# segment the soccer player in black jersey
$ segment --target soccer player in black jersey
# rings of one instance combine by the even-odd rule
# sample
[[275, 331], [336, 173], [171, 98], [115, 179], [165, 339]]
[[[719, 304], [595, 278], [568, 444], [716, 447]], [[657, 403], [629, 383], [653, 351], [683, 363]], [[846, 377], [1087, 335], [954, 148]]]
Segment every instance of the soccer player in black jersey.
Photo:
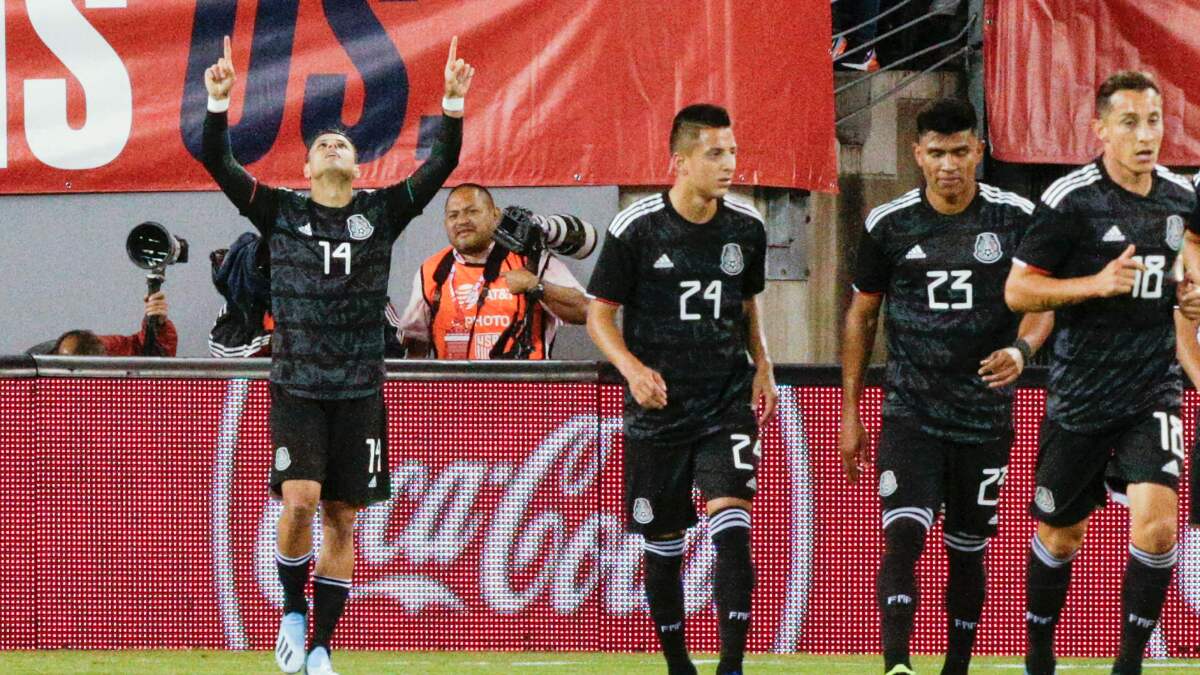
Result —
[[[1189, 181], [1156, 164], [1163, 137], [1162, 99], [1156, 83], [1147, 74], [1125, 71], [1110, 76], [1098, 89], [1093, 130], [1103, 145], [1103, 156], [1053, 183], [1040, 198], [1029, 233], [1018, 250], [1006, 289], [1006, 300], [1015, 311], [1055, 310], [1058, 330], [1053, 341], [1047, 412], [1041, 431], [1035, 493], [1029, 510], [1039, 522], [1027, 564], [1027, 671], [1034, 675], [1054, 672], [1053, 636], [1069, 586], [1072, 563], [1081, 545], [1091, 513], [1106, 502], [1106, 491], [1130, 508], [1129, 554], [1121, 594], [1121, 641], [1113, 673], [1141, 673], [1144, 648], [1157, 622], [1176, 560], [1177, 489], [1183, 462], [1183, 432], [1179, 414], [1181, 382], [1177, 361], [1173, 314], [1177, 286], [1171, 271], [1196, 205], [1196, 191]], [[1197, 313], [1195, 292], [1180, 299], [1180, 310], [1190, 317]]]
[[[384, 340], [383, 317], [393, 243], [410, 221], [422, 211], [456, 166], [461, 145], [463, 103], [475, 70], [456, 56], [457, 38], [452, 40], [447, 63], [440, 135], [428, 160], [406, 180], [379, 191], [352, 189], [358, 173], [355, 146], [343, 131], [321, 132], [310, 142], [303, 171], [312, 184], [309, 195], [262, 185], [234, 160], [228, 137], [226, 111], [235, 78], [229, 37], [224, 38], [224, 56], [204, 73], [209, 97], [203, 137], [203, 163], [223, 191], [269, 242], [273, 320], [270, 417], [274, 450], [270, 483], [272, 495], [282, 499], [283, 508], [277, 527], [277, 566], [284, 593], [284, 613], [276, 646], [276, 662], [285, 673], [333, 674], [329, 656], [330, 640], [348, 597], [354, 563], [353, 525], [359, 509], [390, 496], [390, 478], [386, 450], [386, 412], [382, 396]], [[305, 593], [312, 556], [311, 523], [319, 501], [322, 515], [322, 546], [313, 581], [314, 615], [311, 643], [306, 652], [307, 604]]]
[[[645, 588], [650, 611], [671, 675], [695, 673], [684, 640], [684, 598], [680, 574], [686, 530], [698, 521], [691, 486], [698, 486], [706, 503], [709, 530], [716, 552], [713, 584], [722, 648], [717, 674], [741, 673], [754, 581], [750, 552], [750, 512], [761, 451], [757, 432], [775, 411], [776, 394], [756, 297], [764, 289], [766, 240], [762, 218], [751, 205], [727, 197], [736, 165], [737, 148], [729, 117], [724, 108], [700, 103], [682, 109], [674, 119], [669, 142], [676, 179], [669, 191], [637, 201], [613, 219], [589, 285], [588, 329], [592, 339], [628, 381], [624, 407], [626, 512], [629, 529], [644, 536]], [[623, 334], [615, 324], [617, 309], [623, 308]], [[764, 407], [756, 419], [754, 406], [761, 398]]]
[[944, 541], [950, 572], [946, 592], [949, 646], [942, 673], [966, 674], [985, 597], [985, 553], [998, 524], [997, 505], [1010, 457], [1012, 384], [1049, 333], [1052, 314], [1016, 316], [1004, 304], [1004, 286], [1013, 255], [1028, 226], [1033, 204], [1022, 197], [976, 181], [975, 170], [984, 150], [975, 132], [976, 115], [969, 103], [941, 99], [919, 113], [914, 154], [926, 184], [872, 210], [859, 245], [852, 303], [846, 316], [843, 355], [843, 401], [840, 448], [845, 474], [854, 483], [869, 456], [866, 432], [860, 418], [859, 403], [883, 299], [888, 355], [882, 432], [876, 465], [886, 547], [877, 580], [886, 673], [911, 673], [909, 639], [919, 595], [915, 569], [928, 532], [944, 503]]

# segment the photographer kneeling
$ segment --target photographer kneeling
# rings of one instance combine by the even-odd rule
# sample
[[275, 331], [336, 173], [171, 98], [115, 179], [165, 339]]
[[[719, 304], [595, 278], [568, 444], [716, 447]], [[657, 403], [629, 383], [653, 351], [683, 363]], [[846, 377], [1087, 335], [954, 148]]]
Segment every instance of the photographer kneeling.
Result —
[[594, 249], [596, 237], [593, 227], [571, 216], [540, 217], [513, 206], [500, 212], [487, 188], [474, 184], [463, 184], [451, 190], [445, 205], [444, 225], [451, 245], [424, 261], [414, 279], [411, 299], [400, 321], [409, 356], [459, 360], [499, 358], [550, 359], [555, 332], [562, 323], [584, 324], [588, 302], [582, 287], [565, 265], [547, 252], [545, 247], [582, 259]]
[[167, 316], [168, 306], [165, 294], [161, 290], [144, 297], [144, 317], [140, 332], [130, 335], [98, 335], [91, 330], [78, 329], [65, 332], [55, 340], [44, 342], [29, 349], [26, 353], [40, 354], [91, 356], [159, 356], [172, 357], [176, 355], [178, 338], [175, 326]]

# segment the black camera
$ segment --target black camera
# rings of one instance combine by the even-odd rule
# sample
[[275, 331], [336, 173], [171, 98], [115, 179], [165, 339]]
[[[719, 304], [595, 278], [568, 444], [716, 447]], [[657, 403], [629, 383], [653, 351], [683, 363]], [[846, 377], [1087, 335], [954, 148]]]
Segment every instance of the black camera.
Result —
[[578, 259], [585, 259], [594, 251], [598, 237], [595, 229], [591, 224], [569, 215], [541, 216], [519, 206], [508, 206], [503, 210], [501, 218], [493, 237], [509, 250], [530, 258], [536, 258], [545, 250]]
[[168, 265], [188, 262], [188, 243], [185, 239], [174, 236], [161, 224], [153, 221], [146, 221], [134, 227], [127, 237], [126, 250], [132, 262], [141, 268], [161, 273]]

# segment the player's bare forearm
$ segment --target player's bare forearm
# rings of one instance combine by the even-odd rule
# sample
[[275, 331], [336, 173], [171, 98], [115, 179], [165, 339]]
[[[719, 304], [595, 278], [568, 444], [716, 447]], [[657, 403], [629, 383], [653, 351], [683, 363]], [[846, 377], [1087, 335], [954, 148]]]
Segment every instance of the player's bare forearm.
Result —
[[1032, 353], [1036, 354], [1041, 348], [1052, 331], [1054, 323], [1054, 312], [1049, 311], [1025, 314], [1022, 319], [1018, 328], [1018, 339], [1024, 340], [1030, 347]]
[[1183, 252], [1183, 257], [1186, 277], [1194, 283], [1200, 282], [1200, 236], [1187, 229], [1185, 233]]
[[641, 363], [639, 359], [629, 351], [614, 319], [619, 306], [599, 300], [589, 302], [587, 310], [587, 328], [589, 336], [609, 361], [624, 375], [628, 378], [628, 372]]
[[1052, 277], [1035, 271], [1026, 266], [1014, 264], [1008, 277], [1005, 287], [1005, 300], [1012, 311], [1028, 314], [1039, 313], [1083, 302], [1100, 296], [1096, 293], [1093, 277], [1082, 277], [1063, 279]]
[[883, 296], [856, 292], [853, 297], [845, 319], [841, 358], [842, 370], [843, 414], [850, 413], [857, 414], [859, 401], [864, 384], [868, 361], [873, 349], [879, 314]]
[[757, 369], [772, 368], [772, 363], [768, 351], [764, 328], [761, 319], [761, 312], [759, 296], [743, 302], [743, 309], [745, 317], [747, 334], [747, 348]]
[[586, 323], [589, 302], [585, 294], [577, 289], [543, 281], [544, 293], [543, 299], [553, 314], [566, 323], [580, 325]]
[[1197, 338], [1197, 329], [1200, 323], [1186, 318], [1180, 311], [1176, 310], [1174, 316], [1176, 331], [1176, 343], [1177, 359], [1194, 387], [1200, 389], [1200, 342]]

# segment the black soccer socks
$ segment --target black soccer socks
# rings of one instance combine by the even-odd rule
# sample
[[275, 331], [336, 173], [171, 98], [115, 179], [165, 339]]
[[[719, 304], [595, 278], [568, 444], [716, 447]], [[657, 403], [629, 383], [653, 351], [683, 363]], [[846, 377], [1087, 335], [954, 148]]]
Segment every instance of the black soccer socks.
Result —
[[314, 612], [313, 633], [310, 650], [319, 647], [325, 647], [327, 651], [331, 651], [330, 644], [336, 626], [344, 611], [351, 585], [350, 581], [316, 575], [313, 582]]
[[877, 578], [877, 600], [881, 614], [882, 645], [886, 671], [902, 664], [909, 665], [909, 642], [919, 597], [915, 573], [915, 566], [924, 548], [927, 531], [923, 523], [909, 517], [897, 517], [884, 529], [885, 549]]
[[1173, 546], [1169, 551], [1159, 554], [1146, 553], [1130, 544], [1128, 561], [1122, 588], [1122, 627], [1119, 653], [1112, 672], [1124, 675], [1136, 675], [1142, 672], [1142, 663], [1145, 647], [1158, 621], [1166, 594], [1177, 559], [1177, 548]]
[[643, 545], [645, 569], [645, 590], [651, 616], [671, 675], [688, 675], [696, 672], [690, 661], [686, 647], [684, 625], [685, 611], [681, 569], [686, 540], [681, 536], [671, 540], [644, 540]]
[[283, 614], [295, 612], [306, 614], [308, 609], [305, 591], [310, 572], [310, 565], [313, 555], [311, 551], [299, 557], [291, 558], [283, 555], [277, 551], [276, 555], [277, 571], [284, 593]]
[[1069, 588], [1073, 560], [1078, 552], [1066, 558], [1057, 558], [1048, 550], [1035, 533], [1031, 540], [1029, 557], [1027, 563], [1026, 612], [1027, 637], [1026, 670], [1031, 675], [1053, 675], [1056, 663], [1054, 652], [1054, 634]]
[[734, 507], [721, 510], [709, 518], [709, 530], [716, 553], [713, 582], [721, 647], [721, 656], [717, 671], [718, 675], [741, 674], [746, 640], [750, 621], [751, 599], [755, 578], [750, 552], [750, 513], [743, 509]]
[[967, 675], [978, 625], [986, 596], [986, 575], [984, 561], [988, 539], [959, 534], [945, 533], [944, 539], [949, 565], [949, 574], [945, 597], [948, 627], [948, 649], [941, 675]]

